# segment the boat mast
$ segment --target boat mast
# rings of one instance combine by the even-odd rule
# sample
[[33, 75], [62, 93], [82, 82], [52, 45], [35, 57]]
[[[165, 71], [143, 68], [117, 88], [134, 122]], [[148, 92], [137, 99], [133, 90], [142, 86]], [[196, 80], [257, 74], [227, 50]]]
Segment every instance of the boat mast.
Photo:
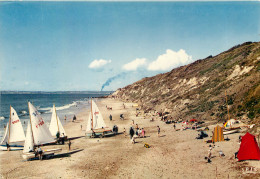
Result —
[[229, 110], [227, 98], [227, 93], [225, 89], [226, 102], [227, 106], [228, 118], [229, 121], [230, 119]]
[[92, 121], [91, 119], [92, 125], [92, 132], [93, 130], [93, 118], [92, 105], [92, 97], [91, 99], [91, 113]]
[[10, 134], [11, 120], [11, 104], [10, 106], [10, 110], [9, 123], [8, 136], [8, 143], [9, 145]]
[[54, 103], [54, 108], [56, 116], [57, 125], [58, 129], [58, 133], [59, 131], [60, 133], [59, 128], [57, 116], [55, 104]]
[[[30, 119], [30, 123], [32, 135], [33, 141], [33, 147], [35, 143], [34, 140], [34, 139], [32, 127], [31, 117], [29, 105], [29, 101], [28, 103], [28, 107]], [[33, 149], [34, 151], [34, 148]]]

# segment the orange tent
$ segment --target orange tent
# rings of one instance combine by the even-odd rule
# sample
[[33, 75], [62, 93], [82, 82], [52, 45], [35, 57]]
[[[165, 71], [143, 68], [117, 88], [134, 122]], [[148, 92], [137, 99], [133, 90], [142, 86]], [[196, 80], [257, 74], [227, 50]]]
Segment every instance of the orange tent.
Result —
[[223, 128], [218, 125], [218, 127], [217, 125], [214, 129], [214, 132], [212, 138], [212, 142], [215, 142], [224, 141]]

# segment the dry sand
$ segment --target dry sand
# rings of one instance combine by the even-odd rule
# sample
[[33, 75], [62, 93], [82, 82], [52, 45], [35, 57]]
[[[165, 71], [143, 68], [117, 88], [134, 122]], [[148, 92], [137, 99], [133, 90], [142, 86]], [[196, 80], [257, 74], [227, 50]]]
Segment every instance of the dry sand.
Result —
[[[104, 178], [229, 178], [256, 178], [260, 176], [260, 162], [256, 161], [237, 162], [234, 158], [234, 153], [239, 149], [238, 138], [239, 134], [229, 135], [230, 142], [218, 142], [212, 152], [213, 156], [212, 163], [206, 163], [205, 156], [207, 156], [209, 147], [204, 141], [211, 139], [195, 140], [198, 134], [195, 130], [175, 131], [172, 124], [165, 124], [156, 117], [154, 122], [150, 122], [150, 118], [146, 118], [142, 115], [138, 117], [135, 116], [135, 108], [133, 108], [131, 103], [125, 103], [127, 108], [123, 109], [123, 102], [113, 99], [102, 99], [97, 102], [107, 125], [112, 128], [114, 124], [118, 125], [119, 132], [123, 132], [125, 126], [127, 135], [122, 134], [107, 138], [99, 138], [91, 139], [83, 137], [72, 140], [72, 149], [76, 152], [66, 156], [45, 160], [23, 161], [21, 155], [23, 151], [0, 152], [1, 162], [0, 170], [3, 178]], [[77, 122], [67, 122], [65, 129], [69, 137], [77, 137], [85, 135], [86, 123], [89, 111], [86, 110], [77, 115]], [[136, 144], [132, 144], [129, 137], [129, 128], [132, 124], [132, 120], [140, 127], [144, 127], [147, 138], [138, 138]], [[62, 153], [69, 153], [67, 143], [63, 145], [44, 146], [43, 149], [52, 148], [62, 148]], [[241, 171], [250, 166], [254, 166], [257, 170], [256, 174], [245, 174]], [[220, 159], [218, 150], [222, 150], [226, 156]], [[157, 124], [161, 129], [160, 137], [157, 136]], [[125, 120], [120, 120], [119, 116], [122, 112], [125, 116]], [[150, 144], [152, 148], [145, 148], [144, 143]], [[114, 110], [106, 110], [106, 105], [112, 107]], [[113, 121], [109, 121], [109, 114], [113, 115]], [[179, 123], [176, 128], [182, 128]], [[211, 135], [211, 131], [207, 133]], [[83, 128], [81, 131], [81, 124]]]

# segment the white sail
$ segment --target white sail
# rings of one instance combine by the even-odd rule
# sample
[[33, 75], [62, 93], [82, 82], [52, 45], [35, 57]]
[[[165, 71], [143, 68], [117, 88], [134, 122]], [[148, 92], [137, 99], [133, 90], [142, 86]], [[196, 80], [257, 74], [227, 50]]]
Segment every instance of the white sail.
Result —
[[26, 138], [25, 140], [23, 152], [26, 153], [31, 152], [29, 151], [33, 151], [34, 144], [33, 143], [33, 139], [31, 127], [30, 122], [29, 120], [27, 127]]
[[93, 129], [105, 128], [106, 127], [106, 123], [105, 125], [102, 115], [97, 106], [95, 102], [93, 100], [92, 103], [92, 111], [94, 120], [93, 121]]
[[8, 121], [4, 136], [1, 142], [1, 145], [6, 145], [6, 141], [9, 145], [10, 143], [23, 142], [25, 139], [25, 137], [22, 125], [20, 120], [16, 112], [13, 107], [10, 107], [10, 114], [9, 123]]
[[52, 136], [56, 136], [56, 135], [58, 131], [60, 132], [60, 136], [66, 136], [66, 133], [58, 116], [57, 115], [55, 107], [55, 105], [53, 105], [52, 116], [49, 128], [50, 131]]
[[32, 131], [34, 139], [34, 145], [38, 145], [48, 143], [54, 142], [54, 139], [51, 134], [49, 130], [46, 125], [46, 124], [40, 115], [40, 114], [33, 105], [29, 102], [28, 103], [29, 110], [31, 121]]
[[91, 124], [92, 126], [91, 121], [91, 111], [89, 114], [89, 119], [88, 119], [86, 131], [91, 131]]
[[10, 128], [9, 132], [10, 130], [9, 139], [9, 143], [20, 142], [25, 140], [25, 137], [23, 128], [20, 120], [16, 112], [12, 106], [11, 108], [10, 124]]
[[4, 137], [3, 137], [1, 142], [0, 145], [6, 145], [6, 142], [8, 142], [8, 135], [9, 127], [9, 123], [7, 123], [5, 132]]

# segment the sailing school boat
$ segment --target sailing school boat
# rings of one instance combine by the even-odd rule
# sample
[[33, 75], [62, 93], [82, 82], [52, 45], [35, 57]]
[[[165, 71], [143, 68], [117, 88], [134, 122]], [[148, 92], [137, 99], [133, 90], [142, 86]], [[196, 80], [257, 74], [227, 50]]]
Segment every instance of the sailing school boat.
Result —
[[67, 136], [62, 124], [56, 112], [55, 104], [53, 105], [52, 116], [49, 128], [50, 131], [52, 136], [56, 136], [58, 132], [60, 133], [60, 137], [62, 138], [66, 138]]
[[[28, 106], [29, 110], [30, 120], [28, 123], [27, 129], [25, 142], [24, 145], [23, 153], [22, 157], [27, 160], [35, 157], [34, 152], [33, 154], [35, 146], [42, 145], [42, 144], [55, 143], [55, 141], [51, 134], [51, 133], [46, 125], [46, 124], [40, 115], [40, 114], [33, 105], [29, 102], [28, 101]], [[55, 150], [50, 150], [54, 152], [61, 151], [61, 149], [53, 149]], [[44, 151], [44, 155], [47, 152], [49, 151]]]
[[95, 102], [91, 99], [91, 110], [89, 114], [88, 123], [87, 121], [86, 136], [89, 137], [97, 137], [101, 136], [102, 137], [110, 135], [114, 135], [111, 129], [108, 128], [105, 123], [101, 113], [97, 106]]
[[[2, 146], [6, 146], [6, 144], [8, 144], [12, 147], [22, 147], [25, 140], [25, 137], [23, 128], [20, 120], [15, 110], [11, 105], [10, 108], [10, 114], [9, 121], [7, 124], [7, 125], [4, 136], [0, 144]], [[2, 148], [1, 146], [1, 150], [5, 150], [7, 149], [6, 147]], [[12, 148], [11, 150], [16, 150]]]

